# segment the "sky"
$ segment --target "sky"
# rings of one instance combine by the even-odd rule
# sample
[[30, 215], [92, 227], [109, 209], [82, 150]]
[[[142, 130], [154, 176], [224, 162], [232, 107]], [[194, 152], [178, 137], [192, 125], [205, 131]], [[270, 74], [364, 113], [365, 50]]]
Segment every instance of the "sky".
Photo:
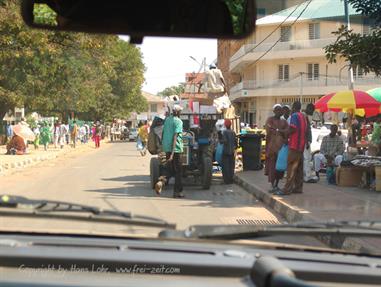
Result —
[[[198, 72], [204, 57], [206, 58], [207, 65], [217, 59], [217, 40], [213, 39], [204, 39], [168, 38], [148, 37], [143, 39], [143, 44], [137, 46], [141, 49], [143, 56], [143, 61], [146, 67], [145, 78], [145, 82], [142, 90], [154, 94], [163, 90], [167, 87], [172, 86], [185, 81], [185, 73]], [[190, 56], [194, 57], [200, 64], [190, 58]]]

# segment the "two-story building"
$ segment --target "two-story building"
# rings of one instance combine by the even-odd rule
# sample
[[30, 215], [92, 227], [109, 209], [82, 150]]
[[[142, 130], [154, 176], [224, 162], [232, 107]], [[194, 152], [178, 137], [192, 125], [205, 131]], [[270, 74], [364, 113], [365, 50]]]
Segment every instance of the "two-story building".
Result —
[[142, 91], [142, 95], [146, 100], [148, 105], [146, 111], [139, 113], [133, 112], [127, 120], [130, 126], [134, 127], [138, 127], [137, 126], [140, 121], [152, 121], [156, 115], [157, 116], [164, 115], [165, 113], [165, 104], [164, 100], [160, 97], [147, 92]]
[[[240, 81], [240, 77], [239, 73], [231, 73], [229, 67], [229, 61], [232, 56], [245, 44], [245, 40], [235, 40], [219, 39], [217, 44], [218, 46], [218, 61], [217, 59], [218, 68], [222, 71], [225, 81], [228, 90]], [[257, 19], [273, 14], [292, 6], [299, 4], [307, 0], [256, 0]]]
[[[329, 64], [326, 58], [324, 47], [335, 42], [336, 38], [331, 32], [337, 31], [340, 26], [345, 24], [343, 0], [314, 0], [304, 2], [300, 4], [270, 15], [258, 19], [255, 32], [241, 43], [240, 48], [229, 58], [229, 72], [239, 78], [239, 82], [230, 88], [230, 96], [242, 121], [260, 126], [264, 125], [265, 121], [272, 113], [272, 106], [277, 103], [290, 105], [296, 100], [300, 100], [305, 105], [315, 101], [325, 94], [341, 90], [347, 89], [348, 77], [348, 64], [342, 59], [338, 59], [337, 63]], [[359, 67], [354, 67], [354, 88], [361, 90], [367, 90], [381, 86], [381, 79], [372, 74], [365, 74]], [[370, 29], [369, 21], [357, 13], [354, 8], [350, 7], [351, 28], [358, 33], [369, 33]]]

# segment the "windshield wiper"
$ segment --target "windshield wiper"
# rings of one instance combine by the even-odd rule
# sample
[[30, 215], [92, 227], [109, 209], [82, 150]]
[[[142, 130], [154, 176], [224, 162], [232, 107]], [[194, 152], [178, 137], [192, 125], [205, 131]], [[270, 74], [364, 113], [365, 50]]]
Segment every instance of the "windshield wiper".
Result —
[[381, 221], [331, 221], [327, 222], [307, 222], [290, 224], [274, 225], [193, 225], [182, 231], [162, 231], [158, 237], [167, 238], [173, 237], [182, 238], [213, 239], [231, 240], [238, 239], [249, 239], [273, 236], [278, 235], [300, 235], [309, 236], [332, 235], [337, 235], [357, 237], [377, 237], [381, 238]]
[[[89, 206], [75, 203], [47, 200], [37, 200], [19, 196], [14, 196], [2, 195], [0, 198], [0, 216], [16, 216], [23, 217], [27, 216], [42, 217], [46, 217], [60, 219], [69, 219], [87, 221], [95, 221], [99, 222], [123, 224], [140, 226], [166, 228], [171, 229], [175, 229], [176, 225], [158, 218], [141, 215], [135, 215], [129, 212], [102, 209], [95, 206]], [[81, 213], [88, 216], [83, 216], [73, 215], [73, 213]], [[27, 211], [26, 213], [21, 211]]]

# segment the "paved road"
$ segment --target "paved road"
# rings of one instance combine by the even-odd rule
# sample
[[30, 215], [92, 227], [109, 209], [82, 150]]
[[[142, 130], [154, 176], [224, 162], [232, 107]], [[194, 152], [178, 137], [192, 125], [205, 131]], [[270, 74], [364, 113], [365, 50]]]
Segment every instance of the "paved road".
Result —
[[[172, 185], [168, 186], [161, 197], [157, 197], [151, 189], [149, 182], [149, 156], [141, 157], [136, 150], [134, 143], [121, 142], [103, 145], [100, 150], [94, 150], [78, 156], [78, 153], [44, 163], [16, 174], [0, 177], [1, 193], [5, 193], [24, 196], [36, 199], [45, 199], [67, 201], [132, 212], [161, 218], [168, 221], [177, 223], [178, 228], [184, 228], [193, 224], [236, 224], [238, 220], [264, 220], [281, 221], [283, 220], [237, 185], [223, 185], [219, 176], [215, 177], [210, 190], [203, 190], [195, 185], [185, 187], [185, 199], [172, 199]], [[21, 226], [30, 226], [35, 229], [48, 227], [46, 221], [34, 222], [24, 219]], [[69, 225], [54, 221], [48, 222], [49, 228], [70, 227]], [[15, 225], [12, 221], [0, 221], [0, 225]]]
[[79, 156], [68, 157], [56, 160], [11, 176], [0, 178], [2, 193], [8, 193], [36, 198], [41, 198], [70, 201], [86, 204], [97, 205], [106, 208], [112, 208], [160, 217], [170, 221], [176, 221], [181, 228], [192, 224], [211, 224], [232, 223], [239, 219], [256, 219], [277, 220], [276, 216], [259, 202], [236, 185], [222, 185], [220, 178], [214, 179], [212, 189], [205, 191], [194, 185], [185, 187], [185, 199], [172, 199], [172, 185], [168, 186], [164, 191], [161, 197], [157, 197], [149, 186], [149, 156], [141, 157], [136, 150], [134, 143], [121, 143], [108, 144], [102, 149]]

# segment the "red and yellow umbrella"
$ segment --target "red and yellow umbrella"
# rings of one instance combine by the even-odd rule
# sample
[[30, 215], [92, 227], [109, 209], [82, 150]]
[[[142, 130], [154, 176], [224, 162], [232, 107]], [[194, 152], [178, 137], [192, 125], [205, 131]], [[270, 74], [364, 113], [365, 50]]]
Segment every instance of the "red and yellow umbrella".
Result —
[[329, 94], [324, 96], [315, 103], [315, 109], [321, 112], [325, 112], [330, 111], [338, 112], [342, 111], [343, 112], [354, 111], [355, 114], [361, 116], [374, 116], [379, 114], [380, 112], [381, 103], [379, 102], [366, 92], [357, 90], [348, 90]]

